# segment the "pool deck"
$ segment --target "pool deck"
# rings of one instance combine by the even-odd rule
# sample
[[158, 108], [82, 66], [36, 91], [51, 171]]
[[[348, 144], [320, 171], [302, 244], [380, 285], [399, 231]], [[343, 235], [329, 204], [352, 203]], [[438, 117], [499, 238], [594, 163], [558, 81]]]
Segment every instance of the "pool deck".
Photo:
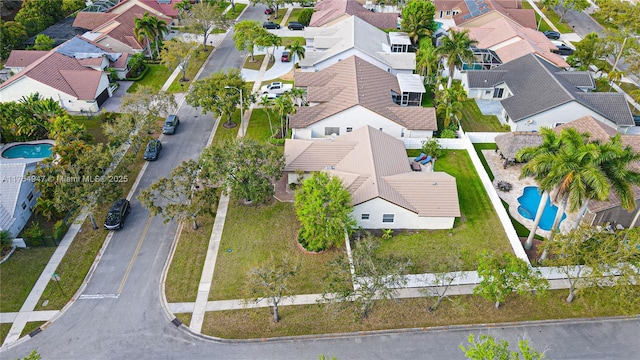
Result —
[[41, 144], [45, 143], [48, 144], [55, 145], [55, 141], [48, 139], [41, 139], [43, 140], [38, 140], [26, 142], [16, 142], [5, 144], [0, 145], [0, 163], [5, 164], [19, 164], [24, 163], [28, 164], [41, 161], [46, 158], [6, 158], [1, 155], [3, 151], [17, 145], [24, 145]]
[[[530, 186], [537, 186], [536, 182], [531, 178], [519, 179], [523, 164], [508, 165], [504, 170], [499, 154], [492, 150], [483, 150], [482, 152], [494, 176], [493, 182], [494, 186], [500, 181], [505, 181], [513, 184], [513, 189], [509, 192], [504, 192], [497, 190], [499, 197], [506, 202], [509, 206], [508, 212], [514, 219], [530, 229], [533, 225], [533, 221], [525, 218], [518, 213], [517, 209], [519, 205], [517, 198], [521, 196], [525, 187]], [[566, 217], [562, 222], [560, 226], [560, 231], [564, 233], [569, 231], [575, 223], [577, 218], [577, 213], [566, 213]], [[550, 235], [550, 231], [542, 230], [539, 227], [535, 233], [546, 238]], [[553, 193], [551, 199], [553, 203]]]

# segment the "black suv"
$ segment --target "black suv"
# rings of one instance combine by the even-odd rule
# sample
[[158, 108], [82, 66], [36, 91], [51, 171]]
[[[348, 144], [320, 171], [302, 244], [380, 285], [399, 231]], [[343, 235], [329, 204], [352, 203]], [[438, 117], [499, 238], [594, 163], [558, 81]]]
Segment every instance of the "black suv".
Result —
[[304, 30], [305, 26], [301, 23], [297, 22], [289, 22], [288, 25], [288, 29], [291, 30]]
[[114, 202], [110, 208], [105, 221], [104, 225], [106, 229], [111, 230], [115, 230], [123, 228], [126, 216], [130, 213], [130, 202], [126, 199], [119, 199]]
[[264, 22], [262, 26], [266, 29], [280, 29], [280, 25], [270, 21], [266, 22]]
[[161, 141], [153, 139], [155, 140], [150, 140], [148, 144], [144, 153], [144, 159], [148, 161], [157, 160], [160, 152], [162, 150], [162, 146]]
[[169, 134], [174, 135], [180, 123], [179, 117], [176, 115], [169, 115], [166, 119], [164, 125], [162, 129], [162, 133], [165, 134]]

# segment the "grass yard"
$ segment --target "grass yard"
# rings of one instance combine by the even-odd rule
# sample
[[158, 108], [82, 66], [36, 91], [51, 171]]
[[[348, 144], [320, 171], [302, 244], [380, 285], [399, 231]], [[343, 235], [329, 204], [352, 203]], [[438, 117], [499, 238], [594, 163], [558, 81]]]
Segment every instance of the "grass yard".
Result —
[[477, 268], [476, 262], [477, 254], [485, 249], [494, 254], [506, 253], [512, 251], [505, 233], [467, 152], [463, 150], [445, 150], [445, 155], [437, 160], [435, 164], [435, 171], [444, 171], [456, 178], [461, 213], [463, 217], [456, 219], [453, 230], [429, 230], [412, 233], [400, 234], [384, 241], [379, 250], [384, 254], [393, 254], [407, 256], [412, 259], [414, 266], [412, 273], [421, 273], [428, 272], [447, 255], [459, 254], [463, 260], [464, 268], [459, 270], [473, 270]]
[[269, 21], [276, 22], [274, 23], [281, 24], [284, 28], [286, 25], [287, 24], [282, 24], [282, 21], [287, 11], [287, 8], [281, 7], [278, 10], [277, 15], [277, 19], [275, 16], [276, 14], [273, 14], [269, 15], [268, 20]]
[[91, 141], [88, 142], [96, 144], [99, 143], [107, 144], [108, 140], [101, 127], [103, 123], [102, 114], [98, 113], [89, 118], [85, 116], [71, 116], [71, 117], [75, 123], [82, 124], [85, 128], [85, 132], [91, 136]]
[[232, 128], [227, 129], [222, 125], [226, 122], [226, 118], [221, 119], [220, 123], [218, 126], [211, 145], [214, 146], [223, 144], [226, 140], [236, 138], [238, 134], [239, 130], [240, 118], [240, 110], [237, 108], [232, 116], [232, 121], [239, 125]]
[[251, 58], [250, 54], [246, 59], [243, 66], [244, 69], [255, 70], [259, 70], [264, 60], [265, 56], [266, 55], [263, 54], [259, 55], [254, 55], [254, 61], [251, 61]]
[[159, 91], [162, 87], [171, 74], [171, 72], [168, 68], [161, 64], [146, 64], [149, 70], [142, 79], [133, 83], [129, 89], [127, 89], [127, 93], [134, 93], [138, 86], [145, 85], [152, 87], [154, 89]]
[[46, 323], [43, 321], [36, 321], [34, 322], [28, 322], [26, 323], [20, 336], [21, 337], [22, 337], [30, 333], [35, 330], [42, 325]]
[[0, 265], [0, 297], [0, 312], [14, 312], [19, 311], [31, 290], [38, 279], [56, 248], [54, 247], [42, 247], [40, 248], [17, 249], [11, 257], [4, 263]]
[[229, 19], [236, 19], [242, 12], [247, 5], [242, 3], [235, 2], [235, 8], [236, 9], [232, 8], [224, 15]]
[[462, 102], [463, 106], [461, 111], [462, 113], [462, 117], [460, 121], [462, 128], [467, 132], [503, 132], [508, 131], [500, 122], [495, 115], [483, 115], [474, 99], [468, 99]]
[[[195, 79], [196, 75], [214, 48], [210, 46], [207, 46], [208, 51], [203, 51], [201, 46], [198, 46], [198, 49], [192, 58], [187, 66], [186, 77], [188, 81], [182, 82], [180, 80], [182, 76], [181, 72], [169, 87], [167, 92], [174, 93], [186, 91], [191, 84]], [[160, 86], [164, 85], [163, 82]]]
[[[570, 25], [564, 23], [560, 23], [560, 15], [555, 12], [556, 11], [550, 10], [544, 10], [540, 7], [540, 9], [546, 16], [558, 29], [559, 33], [570, 33], [573, 31]], [[550, 26], [543, 20], [540, 24], [540, 31], [552, 30]], [[527, 2], [522, 2], [522, 9], [532, 9], [532, 5]], [[536, 12], [536, 21], [539, 21], [539, 16]]]
[[[270, 110], [268, 117], [267, 111], [262, 108], [255, 108], [253, 109], [246, 136], [255, 140], [261, 143], [266, 143], [271, 136], [271, 128], [272, 126], [274, 133], [278, 129], [280, 120], [278, 114]], [[269, 118], [271, 122], [271, 127], [269, 124]]]
[[293, 45], [297, 40], [300, 45], [306, 45], [306, 41], [304, 37], [282, 37], [281, 39], [282, 41], [281, 46], [285, 47], [288, 46]]
[[[435, 312], [428, 312], [427, 307], [431, 305], [433, 299], [423, 298], [401, 299], [397, 301], [382, 301], [376, 305], [369, 317], [361, 321], [354, 321], [353, 309], [349, 308], [338, 311], [328, 311], [320, 305], [281, 306], [280, 310], [281, 322], [273, 323], [270, 317], [269, 308], [251, 309], [206, 313], [202, 333], [213, 336], [236, 339], [257, 338], [350, 332], [406, 328], [421, 328], [470, 324], [495, 324], [510, 322], [555, 319], [584, 318], [622, 315], [626, 313], [610, 301], [604, 300], [617, 296], [612, 289], [602, 289], [593, 294], [580, 295], [570, 304], [565, 302], [567, 290], [551, 290], [546, 297], [540, 299], [511, 295], [500, 309], [495, 309], [491, 303], [478, 296], [469, 295], [449, 297], [451, 301], [443, 301]], [[626, 309], [637, 314], [637, 309]], [[466, 338], [461, 337], [460, 341], [464, 342]]]
[[630, 95], [631, 95], [632, 92], [637, 90], [639, 89], [635, 84], [626, 82], [621, 82], [617, 85], [624, 90], [624, 92]]
[[3, 343], [10, 330], [11, 326], [12, 328], [12, 323], [0, 323], [0, 343]]
[[288, 254], [291, 259], [300, 263], [300, 267], [296, 276], [291, 279], [291, 291], [296, 294], [317, 293], [322, 291], [323, 276], [326, 271], [326, 263], [338, 256], [344, 256], [344, 250], [333, 250], [326, 253], [313, 255], [303, 253], [298, 247], [295, 238], [299, 227], [292, 203], [281, 203], [274, 200], [269, 205], [250, 206], [238, 204], [232, 197], [228, 210], [215, 268], [209, 300], [223, 300], [244, 298], [244, 287], [247, 272], [252, 268], [264, 263], [272, 256], [281, 257]]
[[208, 245], [213, 225], [214, 218], [210, 216], [203, 216], [197, 218], [199, 230], [193, 230], [190, 221], [184, 222], [180, 236], [167, 276], [165, 284], [165, 292], [166, 298], [169, 303], [176, 302], [194, 302], [196, 298], [204, 262], [206, 257]]
[[304, 9], [301, 8], [294, 8], [291, 12], [288, 19], [286, 24], [283, 24], [283, 27], [287, 25], [290, 22], [297, 22], [298, 20], [299, 13]]

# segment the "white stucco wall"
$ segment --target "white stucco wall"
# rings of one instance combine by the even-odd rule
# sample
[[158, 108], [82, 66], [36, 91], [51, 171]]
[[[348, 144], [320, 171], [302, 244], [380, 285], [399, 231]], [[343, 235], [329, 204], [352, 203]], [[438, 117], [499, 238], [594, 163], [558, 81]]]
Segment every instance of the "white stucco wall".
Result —
[[[35, 188], [35, 182], [23, 181], [20, 185], [20, 189], [13, 215], [15, 219], [8, 230], [13, 236], [17, 236], [24, 227], [32, 214], [32, 209], [35, 205], [40, 193]], [[25, 171], [25, 180], [30, 172], [35, 171], [35, 164], [26, 166]], [[32, 199], [28, 201], [28, 194], [33, 193]], [[23, 203], [25, 204], [25, 209], [21, 208]]]
[[[539, 114], [520, 121], [516, 123], [509, 121], [512, 131], [538, 131], [543, 127], [553, 127], [554, 124], [559, 123], [567, 123], [581, 117], [589, 115], [613, 128], [617, 128], [616, 124], [608, 120], [599, 114], [587, 108], [575, 101], [572, 101]], [[532, 123], [528, 123], [530, 119]]]
[[330, 137], [325, 135], [325, 127], [339, 127], [340, 130], [338, 135], [342, 135], [347, 133], [347, 128], [350, 127], [355, 130], [363, 126], [369, 125], [377, 129], [382, 128], [383, 132], [400, 139], [405, 138], [432, 138], [432, 131], [423, 130], [411, 131], [396, 123], [380, 115], [361, 106], [357, 105], [307, 127], [305, 132], [298, 129], [294, 130], [294, 138], [303, 139]]
[[[355, 206], [352, 214], [358, 225], [365, 229], [449, 229], [453, 228], [455, 217], [420, 217], [415, 213], [379, 198], [376, 198]], [[394, 223], [383, 223], [383, 214], [394, 214]], [[369, 220], [362, 220], [362, 214], [369, 214]]]

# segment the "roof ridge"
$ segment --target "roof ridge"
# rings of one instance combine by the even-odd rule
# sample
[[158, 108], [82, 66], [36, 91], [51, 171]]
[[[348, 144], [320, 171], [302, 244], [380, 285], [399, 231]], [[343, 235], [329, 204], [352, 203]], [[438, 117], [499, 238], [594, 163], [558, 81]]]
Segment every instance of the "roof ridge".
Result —
[[[541, 61], [545, 61], [549, 62], [547, 60], [543, 60], [538, 56], [536, 56], [533, 52], [529, 55], [532, 56], [534, 60], [539, 66], [543, 68], [543, 71], [550, 75], [553, 81], [559, 85], [563, 92], [564, 91], [571, 99], [576, 99], [576, 98], [573, 93], [569, 92], [565, 86], [561, 83], [559, 78], [556, 76], [555, 72], [551, 72]], [[549, 64], [557, 68], [556, 66], [550, 63]]]

